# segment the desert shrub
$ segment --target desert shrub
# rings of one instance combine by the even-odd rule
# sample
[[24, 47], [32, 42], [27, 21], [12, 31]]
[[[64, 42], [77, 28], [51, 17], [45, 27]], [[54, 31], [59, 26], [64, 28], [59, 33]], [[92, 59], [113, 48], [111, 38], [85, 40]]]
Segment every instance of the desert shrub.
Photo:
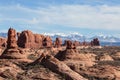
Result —
[[31, 60], [36, 60], [38, 57], [33, 54], [30, 54], [27, 58]]

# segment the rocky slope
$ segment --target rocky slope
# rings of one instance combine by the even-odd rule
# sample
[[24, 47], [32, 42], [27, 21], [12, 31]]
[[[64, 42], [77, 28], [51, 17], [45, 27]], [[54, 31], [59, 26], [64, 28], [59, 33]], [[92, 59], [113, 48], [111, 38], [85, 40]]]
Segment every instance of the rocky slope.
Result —
[[[10, 28], [8, 31], [8, 38], [6, 42], [6, 47], [1, 47], [0, 50], [0, 80], [120, 80], [120, 47], [111, 47], [91, 46], [85, 46], [75, 45], [75, 43], [69, 40], [67, 40], [65, 46], [61, 45], [61, 39], [56, 39], [56, 40], [55, 44], [51, 44], [52, 42], [50, 37], [49, 36], [45, 36], [42, 42], [40, 42], [40, 44], [42, 43], [43, 44], [39, 47], [35, 45], [32, 46], [32, 43], [35, 44], [37, 38], [35, 38], [34, 34], [29, 35], [25, 33], [25, 35], [23, 34], [20, 35], [24, 36], [25, 42], [25, 44], [29, 44], [28, 46], [24, 47], [20, 47], [18, 44], [16, 36], [16, 32], [14, 29]], [[39, 38], [37, 42], [37, 44], [39, 44], [39, 40], [41, 40], [41, 36], [39, 36]], [[34, 38], [32, 38], [28, 36], [32, 36]], [[20, 37], [19, 33], [18, 36], [19, 37]]]
[[[119, 80], [120, 78], [120, 65], [119, 56], [120, 48], [116, 48], [113, 50], [112, 51], [114, 52], [109, 51], [107, 51], [111, 49], [111, 47], [103, 47], [105, 48], [97, 49], [89, 48], [83, 49], [79, 48], [71, 51], [71, 50], [64, 51], [64, 48], [62, 51], [62, 55], [63, 53], [65, 58], [64, 57], [61, 61], [59, 58], [55, 57], [53, 57], [60, 53], [61, 51], [62, 50], [55, 49], [52, 48], [47, 50], [45, 49], [24, 49], [23, 51], [25, 54], [22, 54], [28, 58], [20, 59], [0, 59], [0, 74], [1, 80], [7, 79], [18, 80]], [[28, 55], [25, 55], [26, 53]], [[43, 54], [45, 55], [42, 55]]]

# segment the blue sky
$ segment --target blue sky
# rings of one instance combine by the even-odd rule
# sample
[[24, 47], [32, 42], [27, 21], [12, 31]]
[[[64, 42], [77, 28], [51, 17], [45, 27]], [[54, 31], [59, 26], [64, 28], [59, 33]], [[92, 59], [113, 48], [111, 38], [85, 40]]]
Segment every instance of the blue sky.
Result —
[[0, 0], [0, 32], [6, 32], [9, 27], [14, 27], [17, 31], [28, 30], [26, 29], [31, 30], [36, 33], [51, 32], [61, 32], [65, 33], [74, 32], [78, 32], [82, 34], [88, 34], [92, 33], [94, 34], [99, 33], [115, 35], [120, 34], [120, 0]]

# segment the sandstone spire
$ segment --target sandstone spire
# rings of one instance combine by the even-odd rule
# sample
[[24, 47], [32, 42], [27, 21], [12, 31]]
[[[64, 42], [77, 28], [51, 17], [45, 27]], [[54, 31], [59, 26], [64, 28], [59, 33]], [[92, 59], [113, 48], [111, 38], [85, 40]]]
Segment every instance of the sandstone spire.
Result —
[[11, 27], [8, 31], [8, 35], [7, 44], [7, 49], [16, 48], [17, 48], [17, 44], [16, 35], [16, 30], [15, 30], [12, 28]]
[[55, 47], [57, 48], [61, 47], [62, 43], [62, 39], [60, 38], [56, 38], [55, 43]]
[[7, 43], [7, 47], [0, 57], [1, 58], [5, 59], [3, 58], [12, 59], [21, 59], [27, 57], [25, 55], [21, 54], [21, 50], [18, 48], [17, 43], [16, 34], [16, 30], [12, 28], [11, 27], [8, 31], [8, 36]]

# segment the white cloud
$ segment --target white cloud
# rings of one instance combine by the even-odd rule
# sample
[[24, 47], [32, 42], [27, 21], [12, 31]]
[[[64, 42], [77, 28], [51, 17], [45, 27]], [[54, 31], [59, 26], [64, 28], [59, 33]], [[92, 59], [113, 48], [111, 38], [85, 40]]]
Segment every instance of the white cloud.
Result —
[[[67, 5], [51, 6], [44, 8], [39, 7], [36, 9], [32, 9], [25, 7], [23, 7], [19, 5], [15, 6], [1, 6], [0, 9], [0, 21], [9, 21], [13, 23], [23, 24], [30, 25], [34, 26], [35, 25], [40, 27], [40, 25], [48, 24], [49, 25], [60, 25], [72, 27], [93, 29], [97, 29], [114, 30], [120, 30], [120, 6], [115, 6], [101, 5], [97, 6], [81, 5]], [[7, 24], [9, 24], [8, 22]]]

